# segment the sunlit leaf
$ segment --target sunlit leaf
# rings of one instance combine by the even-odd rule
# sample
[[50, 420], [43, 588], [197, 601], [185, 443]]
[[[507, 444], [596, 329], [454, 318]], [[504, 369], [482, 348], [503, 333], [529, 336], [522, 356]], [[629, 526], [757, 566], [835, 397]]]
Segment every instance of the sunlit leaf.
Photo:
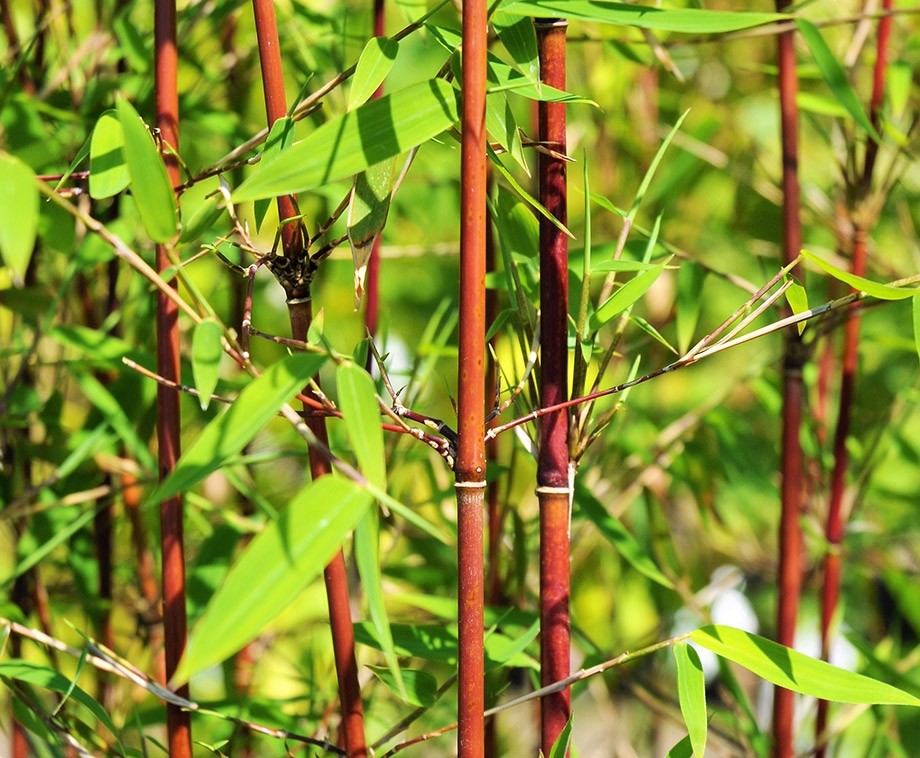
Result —
[[411, 705], [422, 708], [429, 708], [437, 701], [437, 680], [427, 671], [415, 669], [402, 669], [401, 674], [405, 692], [401, 692], [390, 670], [386, 668], [374, 666], [367, 667], [395, 694]]
[[399, 43], [391, 39], [380, 37], [374, 37], [367, 43], [358, 60], [352, 82], [348, 104], [348, 111], [353, 110], [367, 101], [374, 93], [384, 80], [394, 64], [399, 50]]
[[899, 117], [903, 115], [909, 102], [913, 75], [911, 65], [905, 60], [890, 62], [886, 70], [886, 94], [890, 103], [891, 110], [893, 117]]
[[374, 381], [364, 369], [352, 363], [345, 363], [337, 367], [336, 374], [339, 406], [342, 412], [351, 447], [356, 457], [362, 473], [372, 484], [381, 489], [386, 489], [386, 470], [383, 434]]
[[318, 577], [371, 505], [372, 497], [363, 489], [346, 479], [329, 475], [322, 477], [301, 490], [287, 505], [281, 515], [252, 540], [208, 604], [190, 636], [187, 650], [174, 677], [174, 684], [185, 682], [195, 674], [226, 659], [261, 633], [297, 596], [305, 587]]
[[273, 364], [259, 378], [247, 385], [227, 411], [209, 423], [181, 457], [172, 473], [144, 503], [151, 506], [188, 489], [219, 468], [227, 458], [240, 452], [275, 415], [281, 406], [302, 388], [318, 371], [325, 360], [324, 356], [313, 354], [293, 354]]
[[[785, 292], [785, 297], [794, 315], [808, 311], [808, 302], [807, 293], [804, 287], [797, 282], [793, 281]], [[797, 324], [799, 334], [803, 334], [807, 322], [803, 321]]]
[[90, 144], [90, 163], [89, 192], [91, 197], [98, 199], [113, 196], [124, 190], [131, 182], [124, 152], [125, 141], [123, 128], [115, 110], [108, 110], [100, 116], [93, 131]]
[[[285, 116], [276, 120], [272, 125], [267, 136], [260, 163], [264, 167], [276, 160], [288, 149], [293, 145], [295, 132], [294, 127], [294, 120], [289, 116]], [[261, 228], [266, 214], [275, 198], [263, 198], [256, 201], [253, 206], [256, 228]]]
[[13, 280], [17, 286], [23, 286], [27, 270], [32, 257], [39, 221], [39, 193], [33, 170], [20, 160], [4, 153], [0, 153], [0, 256], [12, 275]]
[[920, 705], [920, 698], [880, 681], [830, 665], [756, 635], [732, 627], [713, 625], [694, 630], [690, 637], [696, 644], [740, 665], [766, 680], [783, 688], [824, 700], [849, 703]]
[[487, 94], [486, 126], [489, 136], [503, 148], [515, 161], [529, 177], [530, 171], [528, 161], [525, 155], [519, 129], [512, 109], [507, 97], [504, 93]]
[[644, 175], [636, 194], [627, 217], [632, 221], [636, 218], [640, 206], [646, 194], [659, 165], [675, 136], [677, 134], [689, 113], [687, 109], [680, 117], [663, 140]]
[[700, 660], [696, 651], [686, 643], [678, 643], [672, 647], [676, 662], [679, 703], [684, 720], [687, 726], [694, 756], [701, 758], [705, 756], [708, 726], [706, 707], [705, 678]]
[[207, 318], [196, 325], [193, 337], [191, 358], [195, 386], [199, 394], [199, 403], [202, 410], [206, 410], [210, 403], [211, 398], [218, 381], [220, 361], [223, 353], [222, 344], [223, 331], [220, 325], [215, 319]]
[[814, 263], [835, 278], [849, 285], [855, 290], [881, 300], [903, 300], [914, 296], [920, 292], [920, 287], [908, 288], [897, 287], [872, 281], [843, 270], [824, 260], [812, 253], [802, 249], [801, 254], [808, 260]]
[[666, 263], [661, 263], [649, 270], [638, 274], [613, 293], [592, 315], [589, 321], [590, 328], [595, 331], [625, 311], [641, 298], [656, 281], [665, 268]]
[[841, 64], [838, 56], [832, 52], [815, 25], [803, 18], [796, 18], [795, 22], [802, 37], [808, 46], [825, 81], [839, 102], [851, 116], [857, 124], [877, 141], [882, 140], [870, 121], [856, 91], [850, 83], [846, 71]]
[[566, 724], [560, 732], [550, 749], [549, 758], [566, 758], [569, 754], [573, 725], [574, 713], [571, 713]]
[[725, 12], [708, 10], [659, 8], [646, 5], [633, 5], [605, 0], [517, 0], [500, 6], [501, 11], [511, 14], [539, 17], [559, 17], [642, 28], [696, 34], [719, 33], [745, 29], [788, 18], [786, 15], [774, 13]]
[[520, 71], [537, 86], [541, 86], [540, 81], [538, 50], [534, 28], [530, 19], [510, 15], [499, 11], [492, 14], [490, 20], [497, 33], [500, 40], [517, 65]]
[[677, 303], [676, 314], [678, 351], [682, 354], [686, 352], [689, 347], [697, 326], [702, 304], [702, 289], [705, 276], [705, 270], [694, 262], [685, 260], [681, 262], [677, 278]]
[[131, 182], [131, 191], [144, 227], [152, 240], [163, 244], [173, 239], [178, 231], [178, 218], [175, 194], [164, 163], [146, 126], [132, 105], [123, 98], [118, 98], [116, 105], [117, 115], [124, 134], [124, 153]]
[[384, 229], [390, 208], [392, 193], [397, 177], [397, 167], [398, 159], [395, 157], [375, 165], [356, 175], [350, 196], [347, 218], [347, 233], [352, 252], [354, 268], [355, 308], [359, 308], [364, 292], [364, 283], [367, 265], [375, 243]]
[[433, 79], [366, 103], [358, 108], [329, 121], [287, 151], [285, 160], [258, 167], [233, 194], [233, 201], [239, 202], [309, 190], [326, 183], [349, 177], [425, 142], [451, 127], [458, 120], [457, 97], [453, 87], [442, 79]]

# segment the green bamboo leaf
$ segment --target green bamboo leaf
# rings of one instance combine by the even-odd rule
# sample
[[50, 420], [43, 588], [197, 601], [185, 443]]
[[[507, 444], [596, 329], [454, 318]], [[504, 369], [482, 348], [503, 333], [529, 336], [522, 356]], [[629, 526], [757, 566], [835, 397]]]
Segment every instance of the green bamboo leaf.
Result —
[[220, 362], [223, 353], [222, 344], [223, 331], [219, 323], [211, 317], [201, 321], [195, 328], [193, 337], [191, 358], [194, 381], [199, 394], [199, 402], [202, 410], [206, 410], [210, 404], [211, 396], [217, 386]]
[[576, 477], [575, 486], [575, 503], [577, 507], [576, 513], [580, 513], [590, 520], [607, 540], [613, 545], [621, 557], [646, 577], [669, 589], [673, 589], [674, 585], [661, 571], [619, 520], [612, 516], [603, 505], [580, 479]]
[[193, 486], [217, 469], [231, 456], [238, 454], [275, 415], [281, 406], [305, 385], [319, 370], [325, 360], [324, 356], [313, 354], [293, 354], [274, 364], [257, 379], [246, 386], [227, 411], [209, 423], [198, 437], [180, 458], [172, 474], [161, 483], [145, 503], [152, 506]]
[[569, 754], [573, 724], [574, 713], [571, 713], [566, 724], [557, 737], [550, 749], [549, 758], [566, 758]]
[[63, 694], [69, 692], [72, 699], [84, 706], [108, 729], [121, 746], [120, 733], [103, 706], [94, 699], [84, 690], [77, 686], [61, 673], [50, 668], [28, 661], [16, 659], [0, 662], [0, 677], [7, 677], [14, 680], [39, 686], [52, 691]]
[[847, 703], [890, 704], [920, 706], [920, 698], [883, 682], [830, 665], [756, 635], [727, 626], [710, 625], [691, 632], [690, 639], [697, 644], [746, 668], [765, 680], [787, 689], [824, 700]]
[[[804, 287], [797, 282], [793, 281], [785, 292], [785, 297], [794, 315], [795, 314], [803, 313], [809, 309], [808, 302], [807, 293]], [[797, 324], [798, 332], [801, 335], [804, 331], [807, 322], [803, 321]]]
[[920, 356], [920, 295], [915, 295], [912, 299], [912, 317], [915, 343], [917, 348], [918, 356]]
[[130, 177], [124, 153], [125, 141], [124, 132], [115, 109], [104, 112], [97, 121], [90, 142], [90, 165], [89, 188], [90, 196], [96, 199], [114, 196], [127, 188], [130, 182]]
[[708, 726], [706, 706], [705, 678], [698, 654], [688, 643], [678, 643], [672, 647], [676, 662], [679, 703], [684, 720], [687, 726], [694, 756], [701, 758], [705, 756]]
[[178, 231], [178, 218], [175, 194], [164, 163], [146, 126], [133, 106], [126, 99], [119, 98], [115, 106], [124, 135], [124, 153], [131, 182], [131, 188], [142, 223], [151, 239], [159, 243], [166, 243], [173, 239]]
[[848, 80], [846, 71], [840, 63], [838, 58], [830, 49], [817, 28], [810, 22], [802, 18], [796, 18], [795, 23], [803, 39], [809, 48], [824, 79], [838, 101], [852, 117], [857, 124], [878, 142], [883, 141], [871, 123], [855, 90]]
[[487, 94], [486, 126], [489, 136], [507, 152], [523, 170], [527, 176], [530, 176], [530, 170], [527, 158], [525, 155], [519, 129], [510, 104], [505, 93]]
[[290, 501], [280, 517], [252, 540], [208, 604], [190, 636], [187, 650], [173, 679], [172, 685], [187, 682], [191, 676], [224, 660], [256, 637], [295, 600], [298, 594], [319, 575], [372, 504], [372, 496], [349, 480], [328, 474], [305, 487]]
[[398, 159], [395, 157], [386, 161], [379, 163], [356, 175], [350, 196], [347, 218], [347, 233], [352, 252], [354, 268], [355, 309], [359, 308], [364, 292], [364, 283], [367, 264], [376, 241], [384, 229], [390, 208], [393, 190], [397, 177], [397, 167]]
[[375, 37], [368, 41], [357, 62], [348, 102], [348, 110], [351, 111], [363, 104], [371, 97], [384, 80], [395, 63], [399, 49], [399, 45], [397, 41], [381, 37]]
[[891, 62], [886, 69], [886, 92], [890, 105], [892, 115], [897, 118], [903, 116], [909, 102], [913, 76], [912, 68], [909, 62], [901, 60]]
[[638, 274], [621, 287], [602, 304], [596, 310], [589, 319], [589, 325], [592, 330], [597, 330], [617, 316], [625, 311], [641, 298], [655, 282], [666, 267], [666, 263], [661, 263], [649, 270]]
[[689, 735], [675, 744], [667, 754], [666, 758], [692, 758], [693, 754], [693, 749]]
[[383, 433], [374, 382], [366, 370], [352, 363], [345, 363], [337, 367], [336, 374], [339, 406], [342, 412], [352, 451], [354, 452], [362, 473], [374, 486], [386, 490], [386, 470]]
[[38, 228], [39, 216], [39, 193], [33, 170], [20, 160], [4, 153], [0, 153], [0, 256], [10, 272], [17, 287], [22, 287], [29, 264], [31, 260]]
[[627, 217], [630, 222], [634, 221], [643, 200], [660, 163], [668, 149], [674, 137], [680, 129], [683, 123], [689, 114], [689, 110], [686, 110], [677, 121], [661, 144], [643, 177]]
[[490, 20], [497, 33], [500, 40], [523, 74], [538, 87], [542, 86], [540, 80], [538, 50], [534, 28], [530, 19], [517, 17], [497, 11], [491, 15]]
[[96, 513], [94, 509], [87, 510], [80, 513], [77, 508], [78, 515], [63, 528], [56, 530], [54, 535], [36, 548], [32, 549], [18, 562], [9, 575], [0, 580], [0, 586], [5, 586], [38, 564], [59, 546], [65, 543], [75, 534], [92, 521]]
[[771, 13], [728, 12], [693, 9], [668, 9], [639, 5], [633, 5], [607, 0], [517, 0], [500, 6], [501, 11], [509, 14], [539, 17], [560, 17], [600, 23], [608, 23], [639, 28], [695, 34], [720, 33], [745, 29], [788, 18], [785, 14]]
[[234, 203], [309, 190], [326, 183], [349, 177], [421, 144], [450, 128], [458, 119], [457, 96], [451, 85], [441, 79], [433, 79], [369, 102], [328, 122], [286, 152], [285, 160], [258, 167], [233, 194]]
[[683, 261], [680, 266], [677, 278], [677, 344], [680, 354], [685, 353], [689, 347], [698, 323], [702, 302], [701, 294], [706, 272], [702, 267], [690, 261]]
[[374, 666], [367, 667], [395, 694], [411, 705], [422, 708], [430, 708], [437, 700], [437, 681], [433, 675], [426, 671], [417, 669], [403, 669], [401, 673], [405, 687], [402, 694], [390, 670], [386, 668]]
[[597, 273], [629, 273], [643, 271], [647, 271], [655, 267], [656, 264], [640, 261], [622, 260], [603, 260], [592, 264], [590, 269], [592, 274]]
[[914, 296], [920, 293], [920, 287], [915, 288], [897, 287], [872, 281], [843, 270], [825, 261], [816, 255], [802, 249], [801, 254], [808, 260], [814, 263], [835, 278], [849, 285], [855, 290], [880, 300], [903, 300]]
[[495, 54], [490, 54], [488, 63], [487, 76], [488, 93], [505, 92], [511, 92], [536, 101], [559, 102], [570, 104], [585, 104], [599, 107], [597, 103], [591, 99], [552, 87], [538, 82], [536, 83], [513, 67], [503, 63]]

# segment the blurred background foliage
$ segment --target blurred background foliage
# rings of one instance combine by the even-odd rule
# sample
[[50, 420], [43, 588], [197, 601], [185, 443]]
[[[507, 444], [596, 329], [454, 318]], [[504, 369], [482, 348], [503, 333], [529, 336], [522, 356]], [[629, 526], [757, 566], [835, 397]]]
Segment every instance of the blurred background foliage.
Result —
[[[153, 670], [150, 641], [157, 619], [137, 585], [137, 544], [123, 495], [126, 471], [146, 485], [157, 477], [153, 451], [154, 384], [122, 365], [122, 354], [153, 366], [153, 297], [148, 283], [116, 261], [111, 249], [51, 204], [43, 203], [38, 244], [22, 289], [0, 268], [1, 573], [5, 615], [79, 646], [82, 632], [94, 637], [103, 610], [112, 612], [114, 650], [144, 670]], [[572, 611], [575, 667], [600, 661], [712, 619], [773, 634], [777, 550], [781, 335], [775, 334], [635, 388], [582, 459], [572, 525]], [[661, 233], [653, 258], [678, 255], [634, 311], [672, 345], [678, 344], [676, 312], [700, 310], [693, 342], [717, 325], [781, 266], [780, 157], [775, 28], [704, 37], [655, 33], [671, 64], [663, 66], [638, 30], [572, 22], [569, 36], [568, 89], [595, 102], [569, 107], [569, 227], [572, 231], [572, 309], [577, 307], [585, 226], [584, 175], [605, 203], [589, 203], [595, 262], [611, 254], [624, 220], [604, 205], [629, 209], [657, 149], [682, 113], [689, 111], [642, 201], [625, 257], [641, 259], [646, 231], [661, 216]], [[907, 301], [865, 309], [851, 450], [854, 461], [843, 580], [841, 664], [878, 674], [897, 667], [908, 688], [918, 689], [920, 425], [917, 362]], [[118, 92], [126, 95], [149, 123], [153, 117], [151, 3], [140, 0], [81, 2], [12, 0], [3, 4], [22, 50], [3, 37], [1, 147], [44, 175], [64, 172]], [[410, 407], [455, 426], [459, 184], [457, 143], [447, 136], [423, 146], [393, 205], [383, 239], [380, 337], [393, 381]], [[251, 10], [240, 0], [180, 3], [180, 156], [194, 174], [261, 129], [264, 118]], [[304, 733], [324, 733], [336, 692], [322, 587], [315, 582], [256, 645], [251, 687], [237, 693], [238, 661], [193, 680], [192, 697], [210, 707]], [[304, 484], [304, 449], [290, 428], [278, 421], [261, 433], [245, 454], [186, 498], [191, 622], [195, 621], [244, 539]], [[915, 124], [920, 106], [920, 18], [899, 2], [890, 61], [900, 81], [884, 107], [891, 128], [880, 159], [899, 174], [871, 230], [869, 276], [882, 282], [912, 275], [920, 262], [920, 175]], [[662, 755], [682, 734], [669, 657], [649, 657], [574, 687], [577, 755]], [[841, 153], [860, 136], [800, 43], [802, 212], [806, 248], [840, 263]], [[512, 639], [525, 634], [535, 619], [538, 531], [533, 458], [516, 436], [505, 434], [493, 475], [506, 511], [500, 560], [501, 592], [490, 620]], [[355, 62], [372, 30], [367, 2], [276, 2], [290, 102]], [[382, 550], [390, 621], [419, 628], [451, 623], [456, 572], [454, 550], [394, 518], [387, 523]], [[803, 520], [808, 554], [800, 632], [802, 648], [817, 654], [817, 605], [835, 404], [821, 427], [817, 360], [806, 368], [812, 417], [802, 432], [813, 491]], [[404, 435], [388, 437], [390, 492], [446, 531], [456, 529], [452, 477], [437, 454]], [[186, 274], [223, 322], [238, 330], [245, 280], [200, 246], [215, 242], [229, 260], [250, 262], [223, 237], [231, 230], [224, 215], [179, 246]], [[874, 55], [873, 21], [860, 18], [879, 4], [817, 1], [797, 7], [822, 33], [866, 101]], [[918, 714], [849, 706], [833, 712], [849, 726], [838, 744], [839, 755], [920, 755]], [[749, 715], [723, 684], [712, 683], [712, 755], [763, 753], [771, 690], [744, 679], [754, 712]], [[348, 355], [363, 335], [362, 313], [353, 311], [352, 260], [344, 246], [319, 268], [313, 295], [329, 345]], [[111, 683], [105, 702], [127, 745], [140, 746], [139, 732], [163, 735], [160, 703], [121, 680]], [[668, 348], [632, 323], [600, 385], [624, 381], [637, 358], [643, 375], [674, 359]], [[407, 38], [385, 86], [392, 91], [434, 75], [447, 55], [424, 30]], [[195, 717], [195, 738], [232, 754], [282, 755], [282, 742], [244, 733], [224, 720]], [[636, 570], [578, 504], [591, 496], [623, 524], [672, 589]], [[74, 199], [151, 261], [152, 251], [129, 195], [93, 202]], [[101, 503], [115, 512], [113, 598], [102, 600], [90, 520], [71, 528]], [[383, 734], [411, 709], [364, 669], [370, 738]], [[498, 755], [532, 755], [536, 737], [532, 705], [497, 718]], [[254, 325], [270, 334], [287, 334], [283, 292], [264, 269], [255, 280]], [[538, 648], [530, 643], [530, 663], [488, 673], [489, 696], [500, 702], [532, 687]], [[514, 319], [506, 319], [494, 340], [499, 365], [515, 384], [525, 363]], [[342, 181], [300, 197], [308, 229], [313, 233], [349, 189]], [[405, 660], [443, 684], [452, 673], [450, 658], [434, 648]], [[183, 398], [183, 436], [191, 440], [220, 409]], [[348, 83], [296, 127], [299, 138], [347, 104]], [[455, 718], [452, 690], [422, 715], [412, 731], [439, 727]], [[526, 294], [536, 302], [537, 247], [513, 253]], [[842, 292], [812, 269], [805, 284], [812, 305]], [[218, 182], [199, 183], [181, 197], [185, 223]], [[388, 9], [388, 32], [395, 33], [424, 6], [405, 2]], [[533, 136], [534, 101], [509, 96], [517, 123]], [[256, 339], [253, 362], [264, 366], [284, 354], [284, 347]], [[226, 357], [217, 394], [233, 394], [243, 383]], [[696, 270], [696, 287], [679, 303], [677, 265]], [[35, 754], [56, 755], [56, 737], [38, 722]], [[150, 549], [156, 544], [156, 513], [140, 508]], [[97, 746], [87, 717], [75, 710], [70, 725]], [[273, 205], [257, 239], [270, 247], [277, 218]], [[415, 751], [438, 756], [452, 749], [449, 735]], [[348, 458], [345, 429], [331, 424], [333, 449]], [[814, 358], [839, 337], [839, 319], [815, 345]], [[458, 28], [457, 9], [447, 5], [432, 22]], [[378, 651], [361, 644], [360, 663], [382, 666]], [[13, 571], [38, 550], [42, 559], [17, 581]], [[495, 277], [502, 309], [515, 307], [502, 277]], [[52, 664], [72, 675], [78, 662], [59, 655]], [[599, 401], [595, 419], [623, 400], [615, 396]], [[504, 163], [526, 187], [533, 182], [508, 158]], [[24, 645], [26, 657], [49, 662], [41, 648]], [[729, 2], [690, 3], [688, 7], [735, 9]], [[803, 736], [814, 705], [802, 703]], [[83, 672], [80, 685], [93, 692], [93, 673]], [[246, 168], [225, 177], [238, 186]], [[532, 408], [525, 391], [518, 412]], [[744, 9], [773, 11], [767, 2]]]

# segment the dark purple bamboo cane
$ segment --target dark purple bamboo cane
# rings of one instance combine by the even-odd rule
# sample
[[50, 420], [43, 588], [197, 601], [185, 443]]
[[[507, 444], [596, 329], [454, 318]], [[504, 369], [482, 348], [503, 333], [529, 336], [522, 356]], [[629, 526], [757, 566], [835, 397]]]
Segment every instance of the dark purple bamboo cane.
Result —
[[[850, 309], [845, 326], [838, 413], [833, 445], [834, 465], [832, 474], [830, 499], [825, 530], [827, 550], [824, 560], [824, 577], [822, 589], [821, 624], [822, 658], [828, 661], [831, 647], [831, 625], [838, 604], [842, 569], [840, 551], [845, 524], [842, 509], [849, 466], [849, 454], [846, 444], [850, 429], [856, 382], [860, 325], [859, 309]], [[890, 40], [892, 0], [884, 0], [883, 8], [886, 13], [879, 21], [869, 118], [876, 129], [880, 126], [880, 112], [884, 97], [886, 72]], [[866, 270], [868, 229], [855, 208], [849, 208], [853, 231], [851, 270], [856, 276], [863, 276]], [[879, 145], [871, 135], [868, 139], [862, 176], [854, 177], [856, 202], [863, 203], [870, 192]], [[816, 719], [816, 758], [822, 758], [826, 753], [827, 701], [819, 701]]]
[[[182, 497], [176, 496], [163, 502], [160, 507], [165, 649], [165, 668], [167, 679], [174, 674], [187, 644], [187, 621]], [[155, 75], [156, 125], [165, 144], [178, 151], [179, 107], [177, 77], [178, 59], [176, 39], [176, 0], [157, 0], [155, 7]], [[179, 392], [160, 383], [157, 389], [158, 405], [157, 428], [160, 479], [167, 477], [175, 466], [180, 454], [180, 423]], [[162, 293], [157, 294], [157, 372], [165, 378], [177, 383], [180, 378], [178, 307]], [[167, 707], [168, 744], [171, 758], [192, 758], [190, 713], [170, 703]], [[174, 153], [164, 153], [164, 160], [173, 186], [180, 184], [179, 165]], [[157, 245], [157, 270], [164, 271], [173, 265], [166, 246]], [[188, 687], [184, 684], [178, 691], [181, 697], [188, 697]]]
[[[340, 697], [342, 741], [348, 758], [362, 758], [367, 755], [363, 710], [357, 668], [347, 575], [343, 553], [339, 550], [324, 572], [336, 671]], [[267, 115], [269, 126], [287, 114], [278, 33], [272, 0], [253, 0]], [[312, 317], [312, 304], [309, 291], [294, 291], [285, 285], [293, 340], [306, 341]], [[302, 224], [295, 222], [282, 226], [283, 254], [298, 266], [306, 263], [307, 252], [303, 248]], [[314, 480], [330, 473], [329, 462], [310, 447], [309, 456], [311, 475]], [[306, 423], [321, 442], [328, 447], [325, 417], [307, 417]], [[295, 198], [284, 196], [278, 198], [279, 216], [282, 221], [297, 215]]]
[[486, 103], [487, 7], [485, 0], [467, 0], [463, 4], [462, 112], [461, 131], [460, 318], [458, 382], [458, 454], [455, 468], [458, 509], [458, 595], [459, 643], [458, 750], [461, 758], [478, 758], [484, 754], [484, 569], [483, 550], [485, 483], [485, 302], [487, 170], [485, 116]]
[[[802, 565], [802, 538], [799, 520], [805, 504], [805, 488], [800, 433], [804, 395], [802, 372], [806, 356], [797, 330], [788, 330], [784, 360], [781, 462], [781, 515], [780, 519], [777, 619], [776, 637], [780, 644], [793, 647], [801, 587]], [[798, 86], [794, 45], [794, 32], [788, 31], [778, 35], [779, 88], [781, 120], [783, 190], [783, 240], [784, 262], [789, 263], [798, 255], [801, 245], [800, 198], [798, 172], [798, 111], [796, 100]], [[791, 691], [777, 687], [774, 696], [773, 727], [773, 753], [776, 758], [790, 758], [794, 755], [793, 742], [794, 695]], [[781, 13], [789, 4], [788, 0], [777, 0], [777, 8]]]
[[[561, 410], [541, 417], [537, 480], [537, 493], [540, 505], [540, 606], [541, 628], [541, 684], [545, 686], [568, 677], [570, 673], [569, 562], [569, 468], [568, 411]], [[566, 235], [542, 216], [540, 222], [541, 384], [541, 406], [551, 406], [567, 400], [568, 338], [568, 248]], [[564, 91], [566, 84], [566, 21], [559, 19], [535, 19], [542, 81]], [[566, 162], [541, 151], [538, 164], [540, 202], [563, 224], [567, 222]], [[567, 688], [541, 699], [541, 741], [543, 753], [547, 754], [570, 718], [570, 692]], [[564, 103], [540, 102], [538, 111], [539, 141], [561, 154], [566, 153], [566, 112]]]

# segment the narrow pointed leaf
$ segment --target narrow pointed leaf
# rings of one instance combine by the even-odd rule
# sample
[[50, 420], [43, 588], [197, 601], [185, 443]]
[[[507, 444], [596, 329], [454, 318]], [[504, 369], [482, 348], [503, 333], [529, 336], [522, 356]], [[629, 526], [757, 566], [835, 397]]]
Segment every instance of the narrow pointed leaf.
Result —
[[286, 154], [285, 160], [258, 167], [232, 195], [235, 202], [306, 191], [326, 183], [352, 176], [376, 164], [400, 154], [429, 140], [451, 127], [458, 120], [457, 97], [453, 87], [441, 78], [418, 83], [406, 89], [369, 102], [324, 124], [304, 140], [294, 145]]
[[638, 274], [621, 287], [602, 304], [598, 308], [589, 320], [591, 330], [597, 330], [630, 307], [643, 296], [654, 283], [665, 269], [666, 263], [662, 263], [649, 270]]
[[130, 177], [124, 153], [124, 131], [115, 110], [108, 110], [101, 115], [94, 128], [90, 143], [90, 165], [89, 188], [90, 196], [97, 199], [113, 196], [126, 189], [130, 182]]
[[253, 539], [206, 607], [200, 620], [191, 633], [187, 651], [174, 678], [173, 684], [186, 682], [192, 675], [226, 659], [257, 636], [294, 601], [299, 593], [322, 573], [323, 569], [370, 507], [373, 499], [366, 491], [348, 480], [331, 475], [322, 477], [301, 490], [289, 503], [278, 519]]
[[825, 81], [837, 99], [858, 125], [878, 142], [881, 142], [881, 138], [871, 123], [855, 90], [850, 83], [845, 70], [837, 57], [830, 49], [815, 25], [803, 18], [796, 18], [795, 22], [802, 37], [808, 46]]
[[[268, 165], [277, 159], [294, 143], [294, 120], [289, 116], [285, 116], [276, 120], [272, 125], [268, 134], [260, 163], [263, 167]], [[263, 198], [255, 202], [253, 207], [256, 227], [257, 229], [261, 227], [267, 212], [274, 198]]]
[[828, 701], [871, 704], [894, 704], [920, 706], [920, 698], [886, 683], [830, 665], [756, 635], [732, 627], [712, 625], [695, 630], [690, 637], [693, 642], [751, 671], [767, 681], [793, 691]]
[[667, 754], [666, 758], [692, 758], [693, 754], [693, 749], [689, 735], [675, 744]]
[[881, 300], [903, 300], [914, 296], [920, 293], [920, 287], [912, 288], [893, 287], [893, 286], [872, 281], [843, 270], [807, 251], [801, 250], [803, 256], [814, 263], [835, 278], [848, 284], [855, 290]]
[[487, 95], [486, 126], [489, 136], [503, 148], [510, 155], [526, 174], [530, 177], [530, 169], [524, 151], [519, 129], [510, 104], [504, 92]]
[[643, 177], [627, 217], [630, 221], [634, 221], [643, 200], [660, 163], [668, 149], [674, 137], [680, 129], [683, 123], [689, 114], [689, 110], [686, 110], [677, 121], [661, 144]]
[[915, 295], [912, 299], [912, 318], [915, 343], [919, 357], [920, 355], [920, 295]]
[[336, 373], [339, 406], [342, 412], [352, 450], [355, 454], [361, 471], [370, 482], [380, 489], [386, 489], [386, 473], [383, 436], [379, 407], [377, 402], [374, 382], [366, 370], [352, 363], [344, 363], [337, 368]]
[[192, 367], [195, 386], [199, 394], [199, 402], [202, 410], [206, 410], [210, 404], [211, 396], [217, 386], [220, 362], [223, 353], [222, 346], [222, 329], [215, 319], [208, 318], [196, 325], [193, 337], [192, 348]]
[[[808, 302], [807, 293], [804, 287], [796, 282], [792, 282], [785, 292], [785, 296], [788, 303], [793, 314], [798, 314], [808, 310]], [[799, 334], [803, 334], [807, 322], [803, 321], [797, 324]]]
[[394, 64], [399, 50], [399, 42], [390, 39], [375, 37], [368, 41], [358, 60], [352, 82], [347, 110], [351, 111], [363, 104], [371, 97], [384, 80]]
[[640, 5], [633, 5], [605, 0], [519, 0], [499, 6], [501, 11], [511, 14], [540, 17], [559, 17], [642, 28], [695, 34], [720, 33], [744, 29], [788, 18], [785, 14], [769, 13], [728, 12], [693, 9], [669, 9]]
[[490, 20], [498, 35], [500, 40], [517, 65], [520, 71], [537, 86], [541, 86], [539, 71], [539, 56], [534, 27], [529, 18], [514, 16], [499, 11], [492, 14]]
[[23, 286], [25, 275], [32, 257], [39, 222], [39, 194], [33, 170], [20, 160], [10, 155], [0, 154], [0, 255], [5, 266], [9, 268], [14, 282], [17, 286]]
[[274, 364], [257, 379], [247, 385], [227, 411], [212, 421], [208, 425], [180, 458], [174, 471], [154, 492], [144, 504], [151, 506], [188, 489], [219, 468], [230, 456], [238, 454], [275, 415], [281, 406], [300, 390], [318, 371], [325, 360], [324, 356], [312, 354], [293, 354]]
[[559, 734], [550, 749], [549, 758], [566, 758], [569, 754], [572, 733], [574, 713], [569, 716], [568, 721]]
[[401, 692], [390, 670], [383, 667], [369, 666], [370, 670], [393, 692], [409, 704], [421, 708], [430, 708], [437, 700], [437, 681], [432, 674], [426, 671], [417, 669], [404, 669], [401, 673], [405, 691]]
[[397, 157], [374, 165], [356, 175], [350, 197], [347, 219], [347, 233], [351, 248], [354, 266], [355, 308], [359, 307], [363, 297], [366, 267], [376, 241], [384, 229], [390, 207], [393, 189], [397, 176]]
[[708, 725], [706, 709], [705, 678], [698, 654], [688, 643], [677, 643], [673, 648], [676, 664], [679, 703], [684, 720], [687, 726], [694, 756], [704, 758], [707, 736]]
[[178, 230], [178, 218], [175, 195], [164, 163], [147, 128], [135, 109], [127, 100], [120, 98], [115, 106], [124, 135], [124, 153], [131, 182], [130, 186], [143, 224], [153, 242], [166, 243], [174, 238]]
[[38, 547], [31, 550], [22, 560], [18, 562], [9, 575], [0, 580], [0, 586], [6, 585], [38, 564], [59, 546], [65, 543], [75, 534], [92, 521], [95, 515], [95, 511], [91, 509], [78, 514], [65, 528], [56, 530], [52, 537]]

